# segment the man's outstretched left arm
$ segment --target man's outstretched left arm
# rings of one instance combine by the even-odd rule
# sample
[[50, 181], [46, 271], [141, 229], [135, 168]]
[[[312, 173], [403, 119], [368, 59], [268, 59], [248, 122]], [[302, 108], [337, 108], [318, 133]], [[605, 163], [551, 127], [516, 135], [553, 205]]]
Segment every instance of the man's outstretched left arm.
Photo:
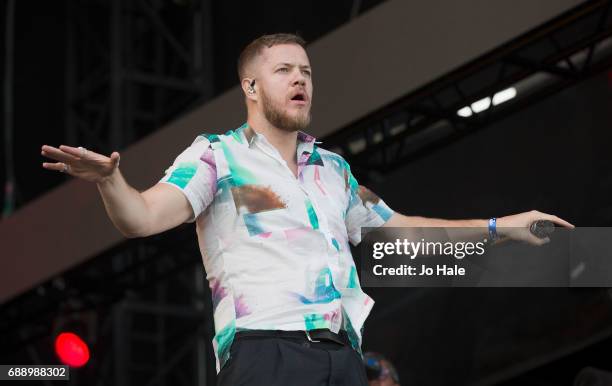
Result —
[[[489, 220], [479, 219], [453, 220], [430, 218], [415, 216], [408, 216], [395, 212], [383, 226], [386, 227], [401, 227], [424, 228], [432, 227], [447, 228], [447, 232], [450, 240], [455, 241], [482, 239], [488, 237]], [[568, 228], [574, 228], [574, 225], [556, 216], [540, 212], [536, 210], [502, 217], [496, 219], [496, 227], [499, 238], [507, 238], [524, 241], [536, 245], [540, 245], [549, 242], [547, 238], [542, 239], [538, 238], [529, 232], [531, 224], [539, 220], [546, 220], [550, 221], [556, 225]]]

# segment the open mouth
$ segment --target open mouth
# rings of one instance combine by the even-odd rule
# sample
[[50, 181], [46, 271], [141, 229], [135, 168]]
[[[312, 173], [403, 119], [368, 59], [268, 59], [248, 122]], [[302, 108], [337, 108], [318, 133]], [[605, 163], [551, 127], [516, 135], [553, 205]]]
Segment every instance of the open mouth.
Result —
[[291, 101], [296, 103], [297, 104], [306, 104], [307, 99], [305, 93], [299, 92], [292, 97], [291, 96]]

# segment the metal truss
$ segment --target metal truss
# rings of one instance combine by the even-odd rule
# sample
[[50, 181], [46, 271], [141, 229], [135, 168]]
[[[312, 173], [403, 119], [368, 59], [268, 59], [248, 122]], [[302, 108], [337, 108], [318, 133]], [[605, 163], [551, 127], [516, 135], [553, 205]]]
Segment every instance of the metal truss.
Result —
[[[155, 287], [156, 299], [149, 301], [138, 301], [128, 298], [114, 305], [112, 317], [112, 355], [107, 355], [99, 368], [107, 367], [112, 360], [112, 382], [98, 383], [122, 386], [131, 385], [162, 385], [166, 384], [191, 385], [212, 384], [213, 366], [208, 359], [213, 355], [209, 345], [211, 339], [212, 321], [206, 317], [204, 303], [205, 288], [201, 265], [199, 264], [191, 268], [194, 285], [183, 291], [173, 293], [188, 297], [195, 294], [194, 301], [179, 306], [169, 299], [171, 294], [169, 282], [158, 283]], [[108, 371], [101, 370], [101, 375], [108, 375]]]
[[183, 226], [172, 231], [148, 238], [130, 240], [90, 262], [65, 273], [14, 300], [0, 308], [0, 333], [4, 342], [0, 357], [14, 362], [14, 354], [26, 347], [27, 362], [45, 364], [54, 359], [48, 351], [52, 344], [51, 340], [67, 320], [80, 321], [80, 332], [85, 335], [96, 356], [96, 364], [78, 373], [75, 385], [162, 385], [166, 384], [193, 385], [212, 384], [215, 376], [212, 348], [210, 344], [213, 334], [211, 296], [206, 281], [197, 243], [192, 226]]
[[[0, 332], [4, 343], [0, 356], [12, 362], [11, 355], [24, 347], [30, 355], [27, 359], [39, 358], [43, 365], [54, 359], [48, 351], [52, 344], [49, 340], [65, 319], [88, 320], [85, 315], [95, 315], [99, 325], [104, 325], [95, 340], [96, 357], [102, 365], [80, 375], [75, 384], [102, 384], [129, 385], [131, 379], [150, 380], [149, 384], [187, 383], [188, 376], [199, 375], [199, 385], [211, 370], [206, 362], [210, 339], [202, 339], [202, 334], [210, 334], [212, 323], [206, 310], [211, 299], [205, 281], [199, 250], [191, 227], [181, 227], [166, 234], [141, 240], [129, 240], [91, 262], [59, 276], [1, 307]], [[212, 67], [212, 4], [210, 0], [196, 0], [168, 2], [159, 0], [71, 0], [66, 3], [66, 97], [65, 101], [66, 139], [68, 143], [86, 146], [106, 154], [124, 147], [156, 129], [191, 105], [200, 103], [213, 96]], [[193, 350], [179, 349], [168, 344], [169, 327], [182, 323], [188, 336], [178, 335], [175, 341]], [[189, 360], [194, 369], [178, 380], [167, 376], [181, 373], [172, 366], [185, 368], [185, 357], [197, 355], [199, 360]], [[186, 302], [167, 299], [168, 287], [185, 296]], [[135, 363], [131, 352], [139, 352], [140, 357], [156, 366], [149, 368]], [[141, 332], [153, 325], [148, 341]], [[193, 270], [200, 273], [194, 285]], [[82, 328], [96, 330], [85, 323]], [[144, 344], [151, 350], [139, 350]]]
[[97, 1], [69, 0], [67, 4], [66, 95], [65, 109], [67, 142], [91, 147], [105, 153], [120, 149], [158, 128], [178, 113], [213, 96], [212, 57], [211, 0], [200, 0], [167, 2], [159, 0], [119, 0]]
[[[432, 151], [443, 147], [509, 114], [609, 68], [612, 64], [612, 20], [609, 0], [586, 2], [578, 7], [440, 78], [367, 117], [323, 139], [327, 145], [344, 156], [364, 181], [374, 179]], [[511, 100], [496, 104], [496, 97], [499, 92], [513, 87], [516, 94]]]

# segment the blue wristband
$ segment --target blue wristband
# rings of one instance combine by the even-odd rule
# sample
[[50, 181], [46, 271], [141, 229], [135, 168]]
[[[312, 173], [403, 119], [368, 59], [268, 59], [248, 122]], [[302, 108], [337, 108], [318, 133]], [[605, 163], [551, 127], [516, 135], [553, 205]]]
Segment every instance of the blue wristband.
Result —
[[494, 217], [492, 218], [490, 218], [488, 224], [488, 229], [489, 237], [490, 241], [493, 241], [497, 239], [498, 237], [496, 227], [496, 218]]

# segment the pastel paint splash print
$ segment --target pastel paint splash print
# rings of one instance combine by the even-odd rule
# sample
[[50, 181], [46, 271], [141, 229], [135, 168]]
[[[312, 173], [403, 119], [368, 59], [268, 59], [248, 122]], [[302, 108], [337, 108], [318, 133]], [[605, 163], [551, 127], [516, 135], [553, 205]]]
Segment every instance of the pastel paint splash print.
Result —
[[177, 168], [173, 171], [168, 181], [168, 182], [172, 183], [181, 188], [185, 188], [195, 174], [197, 170], [197, 163], [189, 162], [184, 162], [179, 164]]
[[345, 329], [355, 350], [360, 350], [363, 326], [374, 301], [362, 291], [349, 244], [358, 245], [361, 240], [362, 230], [381, 226], [394, 213], [380, 198], [366, 188], [360, 187], [347, 162], [342, 156], [320, 147], [313, 136], [298, 131], [295, 155], [298, 166], [298, 179], [288, 173], [286, 164], [263, 133], [258, 132], [245, 123], [236, 129], [201, 134], [177, 156], [160, 181], [174, 186], [184, 194], [192, 208], [199, 248], [211, 292], [215, 332], [212, 343], [215, 354], [217, 373], [230, 362], [230, 351], [236, 332], [242, 330], [285, 330], [326, 328], [336, 332]]
[[341, 294], [336, 288], [333, 283], [331, 269], [326, 268], [321, 271], [316, 280], [315, 285], [314, 293], [312, 297], [308, 297], [303, 295], [298, 295], [298, 297], [303, 304], [328, 303], [341, 298]]
[[216, 309], [220, 301], [226, 296], [227, 296], [227, 291], [222, 287], [220, 282], [216, 279], [211, 279], [209, 282], [209, 286], [211, 290], [212, 297], [213, 311]]

